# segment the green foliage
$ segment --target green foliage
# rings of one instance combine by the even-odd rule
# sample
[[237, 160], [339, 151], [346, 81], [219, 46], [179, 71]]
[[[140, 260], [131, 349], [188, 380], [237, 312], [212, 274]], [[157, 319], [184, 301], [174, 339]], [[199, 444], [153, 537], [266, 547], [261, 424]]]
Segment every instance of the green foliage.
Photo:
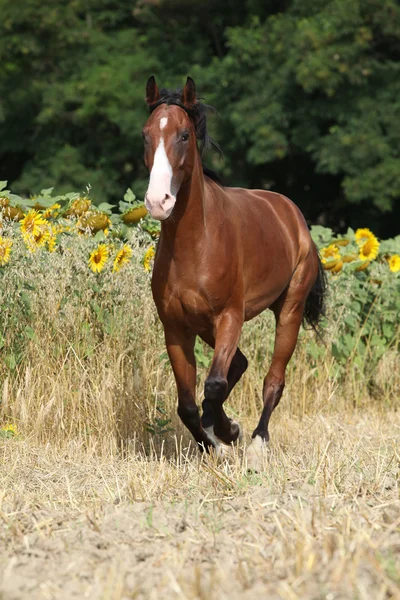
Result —
[[155, 435], [162, 435], [171, 431], [174, 429], [170, 426], [172, 421], [167, 412], [162, 401], [158, 400], [155, 407], [155, 414], [153, 418], [146, 421], [145, 424], [146, 429], [150, 434]]
[[[224, 2], [187, 0], [139, 1], [91, 0], [57, 3], [47, 0], [29, 0], [21, 4], [0, 0], [0, 177], [10, 177], [15, 191], [24, 196], [53, 185], [59, 195], [72, 188], [83, 190], [89, 181], [97, 203], [116, 203], [130, 185], [142, 196], [148, 178], [143, 162], [140, 132], [147, 116], [144, 100], [145, 80], [154, 72], [162, 85], [173, 87], [182, 84], [187, 73], [196, 78], [200, 93], [220, 114], [211, 126], [225, 154], [208, 158], [230, 184], [275, 189], [295, 199], [311, 222], [317, 219], [338, 231], [345, 225], [374, 227], [377, 233], [394, 236], [400, 191], [399, 158], [400, 84], [399, 69], [400, 9], [397, 1], [292, 0], [283, 4], [272, 0], [228, 0]], [[364, 223], [358, 222], [361, 205]]]
[[[381, 242], [377, 259], [370, 262], [356, 259], [342, 264], [339, 273], [328, 273], [329, 288], [330, 318], [335, 320], [335, 331], [331, 343], [332, 354], [343, 369], [353, 364], [368, 377], [372, 377], [377, 364], [385, 352], [392, 350], [397, 351], [400, 347], [400, 271], [392, 272], [389, 268], [387, 260], [391, 255], [400, 255], [400, 235], [393, 239]], [[311, 231], [314, 240], [320, 248], [347, 241], [348, 245], [342, 246], [336, 245], [343, 255], [357, 256], [358, 252], [354, 231], [349, 228], [346, 235], [339, 240], [331, 229], [315, 225]], [[361, 271], [357, 269], [368, 263], [367, 269]]]
[[399, 4], [391, 0], [384, 3], [334, 0], [322, 3], [294, 0], [279, 15], [271, 15], [263, 22], [256, 18], [246, 25], [227, 30], [229, 51], [223, 59], [216, 62], [214, 72], [203, 71], [210, 90], [214, 90], [214, 102], [224, 106], [225, 125], [222, 130], [222, 147], [237, 155], [236, 161], [229, 158], [226, 174], [238, 178], [239, 183], [256, 182], [288, 194], [300, 204], [310, 219], [323, 215], [326, 222], [337, 228], [339, 218], [356, 226], [357, 205], [363, 204], [363, 224], [376, 227], [380, 213], [392, 210], [400, 193], [400, 173], [398, 169], [400, 130], [397, 124], [400, 120], [400, 69], [399, 65], [400, 11]]

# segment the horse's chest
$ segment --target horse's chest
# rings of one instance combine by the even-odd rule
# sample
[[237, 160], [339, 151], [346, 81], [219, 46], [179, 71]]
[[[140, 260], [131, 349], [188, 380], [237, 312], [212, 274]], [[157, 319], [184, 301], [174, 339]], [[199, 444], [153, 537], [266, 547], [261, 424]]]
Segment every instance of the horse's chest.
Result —
[[162, 320], [173, 321], [178, 322], [191, 329], [200, 331], [208, 326], [212, 320], [212, 316], [213, 312], [206, 297], [197, 290], [176, 285], [177, 286], [168, 287], [160, 298], [155, 298], [159, 313]]

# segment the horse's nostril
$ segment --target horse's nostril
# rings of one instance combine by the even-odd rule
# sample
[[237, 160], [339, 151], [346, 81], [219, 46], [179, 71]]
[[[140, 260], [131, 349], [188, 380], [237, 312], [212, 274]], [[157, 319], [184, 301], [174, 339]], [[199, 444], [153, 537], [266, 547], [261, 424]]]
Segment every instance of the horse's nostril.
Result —
[[166, 193], [164, 199], [163, 199], [161, 204], [164, 206], [164, 204], [167, 203], [165, 202], [171, 198], [171, 196], [170, 195]]

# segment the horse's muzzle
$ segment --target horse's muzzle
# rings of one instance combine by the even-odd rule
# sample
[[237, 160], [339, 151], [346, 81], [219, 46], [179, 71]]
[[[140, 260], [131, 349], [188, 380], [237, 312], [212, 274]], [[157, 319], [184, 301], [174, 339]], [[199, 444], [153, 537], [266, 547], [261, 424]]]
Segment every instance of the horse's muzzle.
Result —
[[170, 215], [174, 207], [176, 201], [176, 197], [170, 194], [165, 194], [163, 200], [148, 193], [146, 193], [145, 200], [145, 205], [150, 214], [152, 218], [162, 221], [167, 219]]

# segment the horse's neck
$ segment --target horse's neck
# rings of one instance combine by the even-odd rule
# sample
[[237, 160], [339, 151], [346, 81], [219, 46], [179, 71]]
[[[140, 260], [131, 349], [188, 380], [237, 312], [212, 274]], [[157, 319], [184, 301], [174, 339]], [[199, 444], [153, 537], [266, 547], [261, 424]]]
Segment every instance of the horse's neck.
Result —
[[197, 158], [191, 179], [182, 186], [178, 193], [175, 207], [171, 216], [168, 220], [162, 223], [161, 234], [164, 242], [174, 248], [174, 253], [182, 248], [185, 252], [190, 248], [192, 252], [198, 246], [200, 250], [206, 233], [205, 212], [205, 184], [200, 157]]

